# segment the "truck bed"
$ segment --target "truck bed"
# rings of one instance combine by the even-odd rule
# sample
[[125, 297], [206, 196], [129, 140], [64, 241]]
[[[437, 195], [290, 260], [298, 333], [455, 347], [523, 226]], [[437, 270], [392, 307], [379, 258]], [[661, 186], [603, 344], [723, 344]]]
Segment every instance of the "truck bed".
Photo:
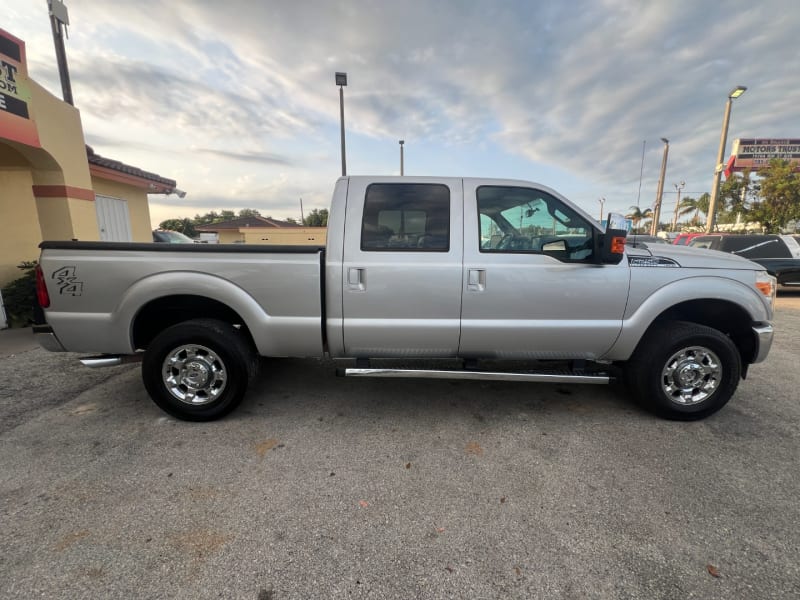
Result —
[[196, 307], [217, 303], [231, 310], [252, 335], [253, 342], [261, 354], [273, 356], [320, 356], [323, 352], [323, 275], [324, 248], [317, 246], [282, 246], [132, 243], [111, 242], [45, 241], [40, 244], [42, 269], [47, 281], [51, 302], [47, 317], [65, 348], [76, 352], [131, 353], [146, 346], [150, 331], [158, 328], [149, 325], [168, 312], [190, 313]]

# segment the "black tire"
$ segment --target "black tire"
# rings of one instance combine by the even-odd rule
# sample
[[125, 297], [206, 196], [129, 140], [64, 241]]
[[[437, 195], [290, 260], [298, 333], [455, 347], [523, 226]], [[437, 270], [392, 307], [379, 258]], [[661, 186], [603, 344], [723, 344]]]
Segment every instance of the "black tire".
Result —
[[687, 421], [703, 419], [721, 409], [729, 400], [737, 388], [741, 374], [741, 358], [737, 348], [729, 338], [718, 330], [694, 323], [677, 321], [654, 324], [639, 343], [632, 357], [625, 366], [625, 378], [629, 389], [639, 403], [652, 412], [667, 419]]
[[171, 326], [155, 337], [146, 349], [142, 365], [142, 377], [146, 390], [155, 403], [167, 413], [182, 420], [193, 421], [209, 421], [224, 417], [240, 403], [247, 389], [249, 380], [255, 376], [258, 365], [258, 357], [247, 337], [239, 330], [228, 323], [212, 319], [195, 319]]

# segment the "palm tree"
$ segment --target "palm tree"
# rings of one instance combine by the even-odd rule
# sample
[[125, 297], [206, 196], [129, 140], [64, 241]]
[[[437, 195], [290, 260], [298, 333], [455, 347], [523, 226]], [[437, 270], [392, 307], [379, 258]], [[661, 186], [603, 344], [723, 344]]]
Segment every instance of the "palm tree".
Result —
[[680, 201], [679, 207], [679, 216], [684, 216], [690, 213], [695, 213], [693, 219], [696, 220], [699, 211], [697, 199], [687, 196]]
[[679, 212], [681, 216], [694, 212], [691, 222], [695, 225], [699, 224], [699, 214], [703, 213], [704, 217], [707, 216], [710, 203], [710, 195], [705, 193], [696, 199], [689, 197], [684, 198], [680, 203], [681, 208]]
[[639, 223], [645, 221], [652, 218], [653, 214], [653, 209], [647, 208], [642, 211], [638, 206], [631, 206], [629, 213], [625, 215], [625, 218], [631, 220], [633, 224], [634, 229], [638, 228]]

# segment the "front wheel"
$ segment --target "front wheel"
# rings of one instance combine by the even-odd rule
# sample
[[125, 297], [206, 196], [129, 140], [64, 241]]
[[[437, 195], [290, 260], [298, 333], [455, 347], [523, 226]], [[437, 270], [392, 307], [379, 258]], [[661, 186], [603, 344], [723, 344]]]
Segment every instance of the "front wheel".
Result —
[[164, 330], [148, 345], [142, 364], [142, 378], [149, 395], [158, 406], [171, 415], [186, 421], [210, 421], [226, 415], [240, 403], [246, 391], [249, 377], [254, 374], [256, 356], [244, 334], [229, 324], [215, 319], [196, 319], [174, 325]]
[[741, 374], [741, 359], [737, 348], [727, 336], [715, 329], [689, 322], [665, 322], [655, 324], [638, 345], [632, 358], [625, 367], [626, 382], [637, 400], [646, 408], [665, 418], [685, 421], [702, 419], [716, 412], [728, 402], [737, 388]]

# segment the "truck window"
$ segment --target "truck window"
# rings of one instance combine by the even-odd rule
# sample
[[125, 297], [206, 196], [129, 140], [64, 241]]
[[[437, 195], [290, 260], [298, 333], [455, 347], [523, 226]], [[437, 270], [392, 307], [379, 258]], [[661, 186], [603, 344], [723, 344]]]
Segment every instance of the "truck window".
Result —
[[361, 251], [392, 251], [445, 252], [449, 251], [450, 225], [450, 191], [447, 186], [440, 184], [420, 184], [389, 183], [385, 184], [371, 184], [366, 191], [361, 234]]
[[725, 237], [723, 249], [748, 259], [769, 258], [791, 258], [791, 253], [784, 242], [777, 236], [771, 235], [732, 236]]
[[590, 258], [593, 250], [593, 227], [582, 217], [556, 198], [543, 191], [534, 189], [502, 186], [480, 186], [477, 191], [477, 201], [480, 218], [479, 244], [481, 252], [494, 253], [526, 253], [545, 254], [563, 261], [582, 261]]

